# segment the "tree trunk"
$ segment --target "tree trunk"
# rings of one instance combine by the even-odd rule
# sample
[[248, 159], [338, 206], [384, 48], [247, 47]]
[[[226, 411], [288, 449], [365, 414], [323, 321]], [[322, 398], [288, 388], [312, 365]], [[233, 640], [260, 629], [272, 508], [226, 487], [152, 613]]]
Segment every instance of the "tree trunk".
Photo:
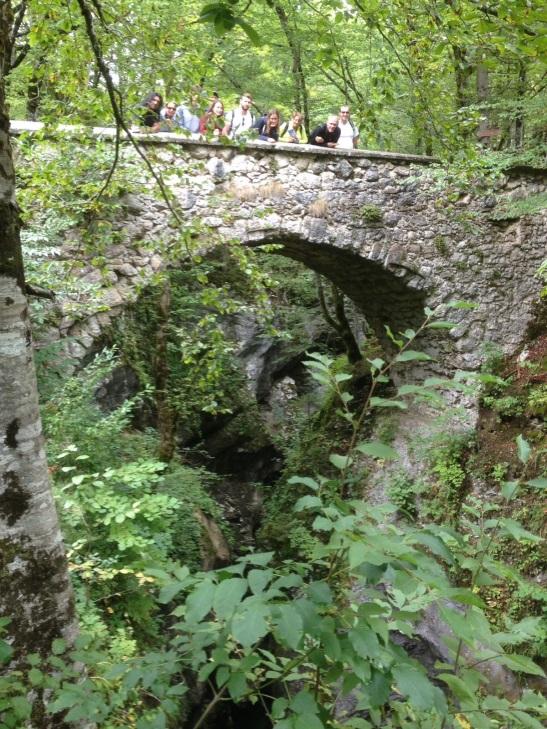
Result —
[[[9, 135], [9, 122], [5, 106], [5, 75], [0, 71], [0, 232], [0, 387], [1, 397], [0, 420], [0, 617], [10, 618], [5, 638], [12, 648], [14, 662], [30, 652], [49, 654], [52, 640], [63, 637], [70, 644], [76, 633], [72, 594], [65, 555], [49, 481], [41, 427], [27, 303], [24, 294], [25, 286], [19, 232], [20, 222], [15, 200], [15, 181]], [[5, 68], [5, 61], [9, 54], [9, 31], [12, 19], [10, 1], [0, 1], [0, 70]], [[45, 717], [39, 729], [57, 725]]]
[[174, 457], [176, 446], [176, 414], [167, 397], [170, 371], [168, 356], [168, 334], [171, 300], [170, 282], [167, 272], [164, 276], [163, 287], [158, 303], [158, 325], [156, 339], [154, 372], [155, 376], [155, 396], [157, 411], [157, 426], [160, 439], [159, 450], [159, 459], [168, 464]]
[[304, 114], [304, 125], [306, 130], [310, 130], [309, 102], [305, 76], [302, 63], [301, 46], [300, 42], [290, 25], [288, 17], [283, 7], [275, 0], [267, 0], [268, 4], [275, 12], [277, 16], [291, 53], [292, 61], [292, 72], [295, 82], [295, 109]]
[[488, 70], [484, 65], [479, 63], [476, 70], [476, 80], [477, 96], [478, 102], [481, 108], [481, 118], [479, 124], [479, 133], [484, 132], [488, 129], [490, 125], [488, 113], [486, 107], [489, 96], [489, 74]]
[[527, 80], [526, 67], [524, 63], [520, 61], [519, 68], [517, 90], [517, 111], [515, 116], [514, 131], [514, 140], [515, 148], [519, 149], [522, 148], [524, 140], [524, 107], [526, 91], [526, 82]]

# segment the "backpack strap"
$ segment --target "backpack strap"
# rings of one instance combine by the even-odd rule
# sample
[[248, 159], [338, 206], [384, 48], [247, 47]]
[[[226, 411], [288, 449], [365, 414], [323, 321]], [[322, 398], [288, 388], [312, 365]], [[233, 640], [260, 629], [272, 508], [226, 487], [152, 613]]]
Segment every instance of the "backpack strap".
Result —
[[279, 136], [280, 138], [286, 134], [288, 129], [289, 122], [287, 120], [281, 127], [279, 131]]

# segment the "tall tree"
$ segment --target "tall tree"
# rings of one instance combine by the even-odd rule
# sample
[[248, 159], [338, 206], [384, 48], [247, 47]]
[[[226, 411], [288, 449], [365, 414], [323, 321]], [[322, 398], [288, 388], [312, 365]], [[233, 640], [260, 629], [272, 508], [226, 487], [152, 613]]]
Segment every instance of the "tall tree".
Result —
[[0, 0], [0, 168], [2, 172], [0, 179], [0, 388], [2, 403], [0, 410], [0, 616], [11, 618], [7, 628], [7, 639], [13, 648], [15, 661], [27, 652], [49, 653], [52, 641], [56, 638], [73, 639], [76, 627], [74, 616], [72, 594], [63, 545], [50, 486], [41, 426], [20, 240], [20, 222], [15, 197], [15, 179], [9, 135], [9, 120], [5, 103], [5, 73], [10, 55], [10, 30], [12, 26], [12, 9], [9, 0]]

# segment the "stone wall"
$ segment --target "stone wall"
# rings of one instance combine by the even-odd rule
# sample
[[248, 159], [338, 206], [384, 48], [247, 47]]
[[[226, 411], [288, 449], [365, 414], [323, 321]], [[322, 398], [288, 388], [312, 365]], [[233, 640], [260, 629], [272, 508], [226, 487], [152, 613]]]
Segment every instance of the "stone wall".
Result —
[[[524, 169], [501, 181], [494, 195], [443, 193], [431, 176], [431, 158], [367, 151], [326, 150], [300, 145], [249, 144], [243, 149], [189, 140], [170, 134], [140, 137], [188, 222], [199, 222], [199, 245], [204, 248], [237, 240], [249, 245], [280, 244], [277, 253], [293, 258], [333, 280], [360, 308], [381, 337], [386, 323], [395, 331], [420, 325], [425, 305], [431, 308], [455, 298], [476, 302], [476, 310], [451, 314], [460, 324], [448, 334], [431, 333], [420, 345], [439, 359], [439, 371], [476, 368], [480, 364], [484, 342], [493, 342], [508, 353], [519, 346], [532, 319], [541, 284], [535, 274], [547, 251], [547, 211], [512, 219], [496, 220], [496, 212], [504, 202], [546, 191], [547, 174]], [[78, 322], [66, 316], [61, 323], [62, 335], [72, 336], [73, 355], [82, 356], [115, 312], [136, 295], [136, 287], [164, 266], [164, 248], [177, 246], [178, 233], [164, 201], [150, 193], [150, 181], [143, 176], [143, 193], [126, 195], [118, 225], [121, 242], [107, 250], [109, 274], [106, 278], [87, 262], [80, 274], [87, 281], [102, 282], [104, 302], [110, 310]], [[63, 256], [81, 255], [76, 243], [68, 241]], [[95, 130], [95, 135], [110, 137], [113, 130]], [[136, 155], [127, 144], [123, 154]]]

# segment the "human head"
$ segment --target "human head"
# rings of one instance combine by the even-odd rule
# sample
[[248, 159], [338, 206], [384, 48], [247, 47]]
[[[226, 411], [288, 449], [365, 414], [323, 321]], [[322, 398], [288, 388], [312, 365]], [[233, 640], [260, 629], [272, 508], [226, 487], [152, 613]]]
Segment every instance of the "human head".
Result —
[[250, 108], [252, 104], [252, 97], [250, 93], [245, 92], [241, 95], [240, 100], [240, 107], [245, 110], [251, 109]]
[[340, 119], [342, 122], [346, 122], [349, 120], [350, 114], [350, 109], [348, 105], [342, 105], [340, 109]]
[[175, 115], [177, 107], [176, 103], [172, 101], [173, 102], [167, 102], [167, 103], [164, 109], [164, 114], [165, 118], [170, 119], [172, 119]]
[[280, 118], [279, 111], [276, 109], [271, 109], [266, 116], [266, 121], [269, 128], [278, 127]]
[[338, 116], [336, 115], [329, 115], [327, 118], [326, 124], [327, 128], [331, 129], [332, 130], [336, 128], [338, 124]]
[[151, 92], [143, 99], [142, 105], [151, 109], [157, 111], [162, 108], [163, 104], [163, 100], [162, 95], [156, 92]]
[[296, 125], [297, 128], [301, 126], [303, 120], [303, 116], [301, 112], [297, 111], [295, 111], [292, 116], [292, 120], [293, 126], [294, 128]]
[[217, 99], [213, 104], [211, 108], [211, 110], [214, 115], [221, 116], [224, 114], [224, 107], [223, 102], [219, 99]]

